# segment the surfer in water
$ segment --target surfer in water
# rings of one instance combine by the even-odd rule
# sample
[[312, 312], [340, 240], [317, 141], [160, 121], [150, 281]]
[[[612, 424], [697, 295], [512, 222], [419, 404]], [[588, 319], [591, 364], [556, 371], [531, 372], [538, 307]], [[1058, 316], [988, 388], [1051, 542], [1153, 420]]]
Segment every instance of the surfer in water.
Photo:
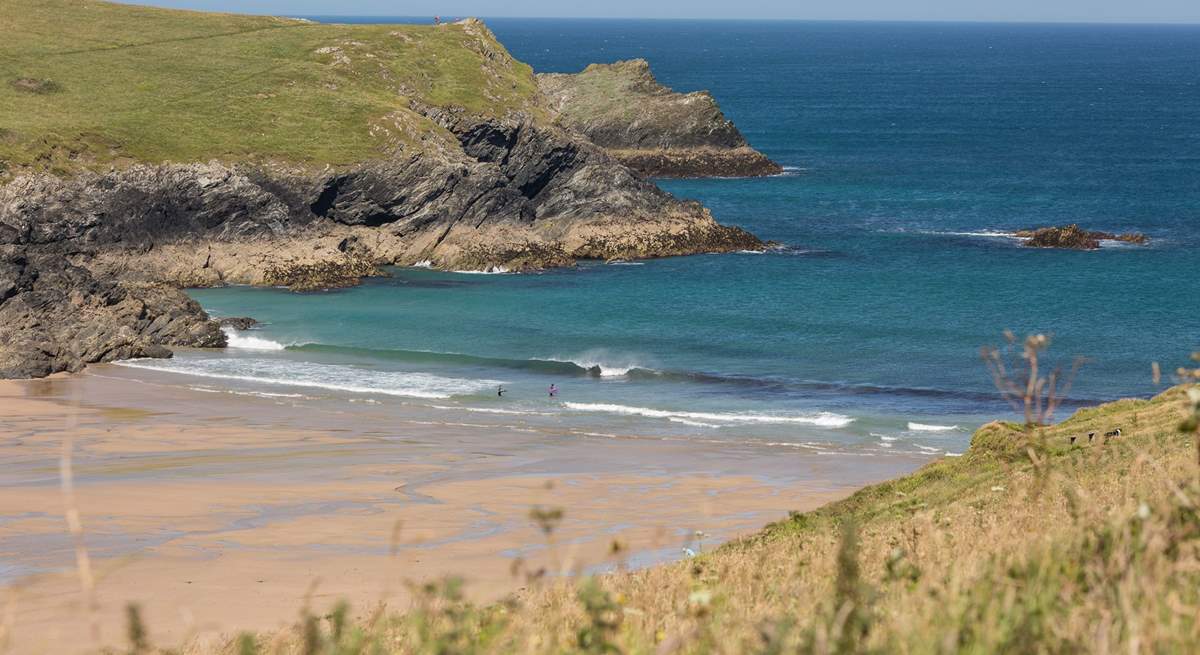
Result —
[[558, 392], [558, 387], [552, 383], [549, 387], [549, 397], [555, 397]]
[[503, 397], [506, 391], [502, 385], [501, 384], [498, 388], [497, 393], [498, 397]]

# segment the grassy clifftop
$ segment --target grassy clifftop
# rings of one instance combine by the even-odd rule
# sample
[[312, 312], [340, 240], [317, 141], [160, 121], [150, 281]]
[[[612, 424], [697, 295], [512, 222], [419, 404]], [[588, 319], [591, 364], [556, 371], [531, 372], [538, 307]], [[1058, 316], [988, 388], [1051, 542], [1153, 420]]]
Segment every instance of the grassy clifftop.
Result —
[[[245, 639], [227, 652], [271, 652], [254, 644], [294, 644], [298, 652], [365, 653], [587, 652], [602, 653], [978, 653], [1192, 652], [1200, 639], [1200, 479], [1192, 437], [1177, 430], [1186, 412], [1185, 389], [1179, 386], [1151, 400], [1127, 400], [1083, 410], [1059, 425], [1031, 432], [998, 422], [980, 429], [964, 457], [940, 459], [912, 475], [865, 489], [845, 500], [770, 526], [759, 535], [673, 565], [598, 578], [581, 584], [534, 583], [532, 590], [500, 605], [479, 609], [462, 602], [454, 585], [427, 587], [410, 613], [379, 617], [334, 639], [316, 618], [292, 638]], [[1123, 434], [1108, 440], [1103, 434], [1119, 428]]]
[[537, 88], [530, 67], [514, 60], [480, 22], [435, 26], [397, 25], [330, 25], [290, 19], [167, 10], [79, 0], [3, 0], [0, 25], [0, 178], [27, 169], [64, 171], [132, 161], [273, 160], [309, 165], [346, 164], [377, 156], [400, 145], [441, 138], [436, 126], [410, 109], [411, 102], [462, 109], [488, 117], [516, 110], [532, 111]]

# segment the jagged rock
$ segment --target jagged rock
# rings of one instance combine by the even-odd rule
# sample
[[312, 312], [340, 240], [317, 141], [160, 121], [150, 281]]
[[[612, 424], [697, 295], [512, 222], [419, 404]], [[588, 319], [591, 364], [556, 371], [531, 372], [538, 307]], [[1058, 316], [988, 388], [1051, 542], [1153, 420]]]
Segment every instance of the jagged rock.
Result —
[[103, 173], [83, 172], [66, 179], [47, 174], [21, 175], [0, 188], [0, 286], [0, 377], [26, 377], [79, 369], [85, 364], [124, 358], [169, 356], [168, 346], [218, 347], [226, 342], [218, 326], [176, 287], [243, 283], [315, 290], [354, 285], [361, 277], [380, 274], [380, 265], [426, 262], [449, 269], [520, 271], [570, 265], [578, 258], [628, 259], [764, 248], [764, 244], [742, 229], [719, 225], [700, 203], [677, 200], [615, 160], [603, 149], [575, 133], [516, 115], [503, 120], [482, 120], [459, 111], [432, 110], [428, 113], [459, 140], [456, 148], [433, 148], [361, 163], [344, 169], [315, 171], [267, 165], [209, 163], [136, 165]]
[[758, 176], [776, 174], [782, 171], [780, 166], [749, 146], [742, 134], [722, 113], [714, 98], [707, 92], [680, 94], [658, 83], [645, 60], [637, 59], [609, 64], [594, 64], [577, 74], [542, 74], [537, 76], [539, 88], [563, 125], [581, 133], [625, 164], [647, 176], [662, 177]]
[[1087, 231], [1074, 224], [1058, 227], [1047, 227], [1016, 232], [1015, 236], [1026, 239], [1025, 243], [1026, 247], [1076, 249], [1088, 250], [1099, 249], [1101, 240], [1113, 240], [1127, 242], [1142, 245], [1148, 243], [1149, 239], [1144, 234], [1138, 233], [1115, 234], [1096, 231]]
[[219, 327], [228, 327], [237, 330], [248, 330], [259, 325], [259, 321], [250, 317], [223, 317], [217, 320]]
[[167, 346], [216, 347], [225, 345], [225, 337], [215, 322], [210, 321], [198, 304], [180, 290], [161, 284], [130, 284], [94, 275], [89, 269], [71, 264], [54, 255], [29, 255], [10, 246], [0, 247], [0, 378], [40, 377], [61, 371], [78, 371], [87, 364], [139, 357], [171, 357]]

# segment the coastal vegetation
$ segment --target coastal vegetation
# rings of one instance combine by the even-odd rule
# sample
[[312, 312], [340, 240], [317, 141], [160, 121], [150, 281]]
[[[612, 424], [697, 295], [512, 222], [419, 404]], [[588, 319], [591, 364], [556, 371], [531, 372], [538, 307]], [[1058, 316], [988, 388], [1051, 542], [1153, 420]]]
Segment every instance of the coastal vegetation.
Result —
[[[322, 612], [306, 609], [293, 632], [237, 636], [218, 652], [242, 655], [283, 652], [304, 654], [566, 652], [595, 653], [804, 653], [1190, 652], [1200, 635], [1200, 475], [1191, 436], [1199, 389], [1189, 382], [1147, 400], [1124, 400], [1080, 410], [1058, 425], [1031, 427], [995, 421], [978, 429], [966, 454], [937, 460], [913, 474], [864, 489], [843, 501], [772, 524], [760, 533], [670, 565], [625, 572], [621, 543], [612, 544], [611, 574], [562, 580], [555, 572], [514, 570], [526, 589], [498, 603], [480, 606], [464, 600], [462, 579], [414, 583], [412, 608], [399, 612], [361, 608], [357, 617], [343, 604]], [[530, 518], [545, 526], [549, 547], [554, 548], [552, 513], [545, 510]]]
[[0, 44], [0, 164], [6, 177], [23, 170], [67, 172], [141, 162], [278, 161], [307, 166], [345, 165], [385, 155], [395, 148], [450, 136], [412, 106], [458, 107], [467, 112], [494, 117], [513, 111], [533, 112], [536, 87], [531, 67], [513, 59], [478, 21], [441, 25], [334, 25], [287, 18], [175, 11], [100, 2], [5, 0], [5, 38]]

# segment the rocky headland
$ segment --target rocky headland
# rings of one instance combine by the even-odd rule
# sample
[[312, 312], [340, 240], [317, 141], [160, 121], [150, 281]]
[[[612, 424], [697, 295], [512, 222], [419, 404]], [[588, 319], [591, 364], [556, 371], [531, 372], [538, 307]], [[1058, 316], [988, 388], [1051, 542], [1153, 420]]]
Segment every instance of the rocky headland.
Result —
[[[201, 14], [96, 3], [85, 8], [63, 0], [41, 4], [20, 0], [22, 18], [62, 28], [47, 48], [64, 50], [48, 71], [39, 59], [11, 60], [55, 84], [54, 94], [32, 93], [19, 84], [0, 88], [0, 118], [23, 129], [0, 132], [0, 378], [41, 376], [113, 359], [170, 356], [169, 346], [222, 347], [225, 335], [181, 289], [229, 284], [271, 285], [306, 291], [352, 285], [388, 265], [421, 265], [444, 269], [528, 271], [573, 264], [578, 259], [632, 259], [763, 248], [763, 242], [743, 230], [719, 224], [702, 205], [666, 194], [591, 138], [558, 123], [558, 111], [545, 105], [529, 68], [513, 59], [478, 20], [439, 26], [334, 26], [282, 19]], [[217, 98], [192, 105], [188, 115], [156, 124], [157, 113], [174, 111], [155, 97], [134, 108], [145, 117], [131, 126], [89, 95], [108, 91], [53, 81], [61, 77], [93, 81], [65, 68], [109, 57], [103, 76], [118, 80], [124, 73], [162, 85], [179, 84], [175, 66], [156, 67], [164, 58], [191, 57], [215, 81], [208, 92], [251, 113], [233, 120]], [[226, 80], [245, 62], [209, 58], [161, 45], [175, 28], [191, 48], [207, 48], [197, 31], [227, 39], [231, 26], [294, 51], [296, 71], [279, 78], [251, 79], [257, 89], [231, 88]], [[279, 100], [303, 83], [313, 106], [331, 102], [324, 117]], [[80, 53], [67, 48], [83, 28], [118, 45]], [[138, 24], [149, 20], [162, 38], [139, 45]], [[716, 104], [699, 103], [697, 125], [709, 121]], [[315, 120], [313, 131], [297, 135], [293, 124]], [[243, 142], [257, 143], [252, 154], [233, 156]], [[73, 133], [60, 124], [69, 119], [83, 126]], [[22, 38], [42, 39], [45, 35], [30, 29]], [[216, 43], [213, 51], [227, 54], [229, 43]]]
[[725, 117], [712, 95], [705, 91], [683, 94], [674, 92], [656, 80], [647, 61], [638, 59], [608, 64], [593, 64], [578, 74], [541, 74], [537, 76], [538, 86], [560, 124], [584, 135], [626, 165], [649, 177], [746, 177], [779, 174], [783, 168], [752, 147], [733, 123]]
[[1099, 249], [1103, 240], [1126, 242], [1144, 246], [1150, 239], [1142, 233], [1130, 233], [1118, 234], [1085, 230], [1074, 224], [1065, 226], [1049, 227], [1018, 231], [1013, 235], [1025, 240], [1024, 245], [1028, 247], [1091, 250]]

